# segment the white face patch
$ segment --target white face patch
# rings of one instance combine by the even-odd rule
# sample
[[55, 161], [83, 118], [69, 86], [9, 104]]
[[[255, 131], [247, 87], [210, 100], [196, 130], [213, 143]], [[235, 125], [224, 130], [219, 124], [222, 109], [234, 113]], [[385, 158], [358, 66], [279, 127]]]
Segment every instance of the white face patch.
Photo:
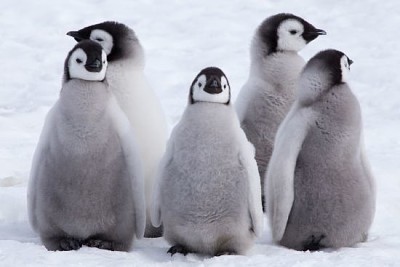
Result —
[[227, 79], [223, 76], [221, 78], [221, 82], [222, 92], [218, 94], [211, 94], [205, 91], [204, 91], [207, 80], [206, 75], [204, 74], [200, 76], [199, 76], [194, 84], [192, 89], [193, 91], [193, 98], [194, 102], [203, 102], [222, 103], [224, 104], [228, 102], [230, 94], [229, 95], [230, 90]]
[[90, 35], [90, 40], [94, 41], [100, 44], [107, 55], [109, 55], [113, 47], [113, 37], [107, 32], [103, 30], [97, 29], [96, 29], [92, 31]]
[[83, 49], [79, 48], [73, 52], [70, 57], [68, 63], [69, 73], [70, 79], [79, 79], [91, 81], [100, 81], [104, 80], [106, 72], [107, 66], [107, 56], [104, 50], [102, 52], [102, 68], [100, 72], [91, 72], [86, 69], [85, 66], [87, 59], [86, 54]]
[[[225, 91], [226, 90], [230, 90], [229, 85], [227, 80], [224, 76], [222, 77], [221, 78], [221, 86], [224, 93]], [[228, 92], [229, 94], [229, 91]]]
[[305, 47], [307, 43], [306, 42], [302, 35], [304, 31], [304, 27], [302, 23], [294, 19], [290, 19], [283, 21], [280, 25], [277, 30], [278, 41], [277, 46], [277, 50], [286, 51], [299, 51]]
[[348, 57], [345, 55], [343, 55], [340, 61], [342, 77], [342, 82], [348, 82], [348, 80], [350, 73], [350, 66]]

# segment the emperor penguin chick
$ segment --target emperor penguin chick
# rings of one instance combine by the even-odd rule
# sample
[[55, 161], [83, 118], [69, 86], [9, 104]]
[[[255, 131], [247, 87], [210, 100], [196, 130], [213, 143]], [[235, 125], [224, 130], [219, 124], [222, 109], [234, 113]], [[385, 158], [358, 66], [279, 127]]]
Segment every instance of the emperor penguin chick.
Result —
[[374, 180], [364, 150], [360, 105], [347, 83], [347, 79], [352, 61], [342, 52], [335, 50], [326, 50], [315, 55], [307, 64], [302, 72], [299, 82], [298, 96], [289, 113], [280, 126], [275, 140], [274, 151], [268, 168], [266, 184], [267, 210], [274, 240], [284, 246], [298, 250], [317, 250], [321, 248], [351, 246], [358, 242], [365, 241], [375, 213], [375, 191]]
[[305, 63], [303, 58], [297, 53], [318, 36], [326, 34], [323, 30], [318, 29], [303, 19], [294, 15], [281, 13], [267, 18], [257, 29], [251, 45], [251, 62], [249, 78], [241, 90], [235, 104], [242, 127], [251, 143], [256, 147], [256, 159], [263, 187], [265, 174], [272, 152], [275, 135], [278, 127], [286, 115], [295, 97], [295, 83]]
[[28, 207], [30, 223], [39, 234], [43, 243], [48, 250], [75, 250], [83, 245], [111, 250], [128, 251], [131, 246], [134, 234], [139, 238], [143, 237], [145, 225], [145, 213], [143, 175], [135, 137], [128, 120], [109, 91], [105, 77], [107, 65], [106, 55], [101, 46], [95, 42], [88, 40], [79, 43], [71, 50], [65, 61], [62, 89], [58, 100], [48, 114], [34, 155], [28, 193]]
[[166, 153], [161, 162], [155, 191], [152, 218], [154, 225], [159, 225], [162, 221], [164, 228], [164, 236], [169, 243], [173, 245], [168, 252], [172, 254], [179, 252], [185, 254], [192, 252], [212, 255], [233, 254], [243, 254], [252, 244], [255, 236], [259, 236], [262, 230], [262, 217], [261, 194], [258, 171], [254, 157], [254, 148], [248, 141], [241, 128], [235, 112], [230, 101], [230, 88], [227, 78], [219, 68], [209, 67], [201, 71], [194, 80], [190, 89], [189, 103], [180, 121], [174, 129], [168, 144]]
[[[109, 64], [106, 75], [111, 91], [115, 96], [121, 109], [127, 116], [136, 134], [138, 144], [141, 157], [144, 167], [145, 187], [146, 203], [150, 203], [152, 194], [155, 173], [157, 169], [159, 162], [165, 150], [167, 135], [167, 123], [159, 101], [149, 84], [144, 74], [144, 51], [134, 31], [122, 23], [108, 21], [86, 27], [78, 31], [71, 31], [67, 33], [78, 41], [85, 39], [89, 39], [99, 43], [106, 52]], [[158, 237], [162, 235], [162, 229], [153, 227], [149, 218], [150, 207], [147, 205], [147, 222], [146, 226], [145, 237]]]

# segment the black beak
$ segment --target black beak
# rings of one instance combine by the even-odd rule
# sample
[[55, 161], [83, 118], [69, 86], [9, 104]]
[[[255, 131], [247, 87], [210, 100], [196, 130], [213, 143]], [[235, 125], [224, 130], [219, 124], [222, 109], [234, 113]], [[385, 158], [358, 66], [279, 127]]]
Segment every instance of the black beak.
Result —
[[212, 94], [218, 94], [222, 92], [221, 84], [218, 78], [214, 77], [211, 77], [207, 83], [204, 89], [205, 92]]
[[94, 61], [90, 62], [88, 62], [85, 66], [86, 69], [90, 72], [100, 72], [102, 69], [102, 64], [101, 60], [100, 60], [96, 58]]
[[303, 38], [308, 42], [306, 43], [310, 42], [315, 39], [319, 36], [321, 35], [325, 35], [327, 34], [326, 31], [325, 31], [321, 29], [317, 29], [313, 28], [315, 29], [306, 30], [303, 34]]
[[349, 58], [348, 59], [349, 66], [353, 64], [355, 62]]
[[66, 35], [73, 37], [77, 42], [84, 40], [86, 38], [84, 38], [80, 35], [78, 31], [69, 31]]

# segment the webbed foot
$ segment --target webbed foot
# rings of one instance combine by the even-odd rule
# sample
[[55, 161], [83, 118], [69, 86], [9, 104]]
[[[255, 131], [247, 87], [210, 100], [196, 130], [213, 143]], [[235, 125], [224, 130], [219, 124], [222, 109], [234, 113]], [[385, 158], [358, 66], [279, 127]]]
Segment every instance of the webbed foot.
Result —
[[82, 245], [82, 241], [77, 239], [71, 238], [64, 238], [59, 240], [59, 250], [63, 251], [78, 250]]
[[178, 253], [183, 254], [185, 257], [189, 252], [184, 246], [180, 245], [176, 245], [174, 246], [173, 246], [166, 252], [171, 254], [171, 258], [174, 254]]

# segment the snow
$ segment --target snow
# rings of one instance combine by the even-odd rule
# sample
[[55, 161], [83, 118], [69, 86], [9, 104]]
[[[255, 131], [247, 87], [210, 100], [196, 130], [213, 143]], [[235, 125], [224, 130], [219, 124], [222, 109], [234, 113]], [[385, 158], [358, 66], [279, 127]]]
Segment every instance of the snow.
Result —
[[[0, 266], [255, 266], [400, 266], [400, 184], [398, 164], [400, 157], [400, 90], [400, 80], [399, 69], [400, 49], [398, 33], [400, 22], [400, 4], [397, 0], [379, 1], [375, 0], [331, 1], [306, 0], [300, 1], [221, 0], [185, 1], [174, 0], [164, 1], [138, 0], [134, 1], [70, 0], [63, 3], [46, 0], [28, 1], [1, 0], [0, 5], [0, 28], [2, 39], [0, 43], [0, 253]], [[166, 252], [169, 246], [162, 238], [136, 240], [130, 253], [113, 252], [84, 247], [78, 251], [64, 252], [48, 252], [28, 224], [26, 205], [26, 189], [32, 157], [44, 120], [45, 115], [59, 95], [64, 58], [76, 42], [66, 32], [107, 20], [116, 20], [126, 24], [135, 30], [145, 49], [147, 58], [146, 73], [161, 100], [171, 127], [178, 121], [186, 103], [190, 84], [200, 70], [208, 66], [219, 66], [226, 74], [230, 82], [234, 100], [247, 78], [249, 67], [249, 45], [256, 26], [266, 17], [279, 12], [291, 12], [304, 18], [318, 28], [326, 30], [328, 35], [320, 37], [308, 45], [301, 53], [306, 60], [320, 50], [327, 48], [335, 48], [344, 51], [354, 62], [350, 77], [352, 87], [360, 102], [363, 111], [366, 148], [376, 178], [378, 190], [376, 216], [367, 242], [354, 247], [316, 252], [298, 252], [274, 245], [267, 226], [263, 235], [245, 256], [208, 257], [194, 254], [169, 256]]]

